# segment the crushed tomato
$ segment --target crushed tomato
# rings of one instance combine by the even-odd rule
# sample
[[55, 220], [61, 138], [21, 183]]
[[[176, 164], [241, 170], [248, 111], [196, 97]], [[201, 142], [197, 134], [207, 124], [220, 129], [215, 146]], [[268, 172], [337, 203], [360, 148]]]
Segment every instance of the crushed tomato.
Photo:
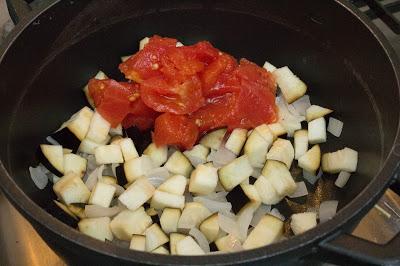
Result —
[[154, 126], [153, 141], [158, 145], [175, 145], [183, 149], [189, 149], [196, 143], [198, 136], [214, 129], [226, 127], [230, 130], [237, 128], [253, 128], [261, 124], [275, 122], [277, 118], [277, 109], [275, 103], [276, 84], [274, 78], [268, 71], [245, 59], [238, 61], [229, 54], [221, 52], [206, 41], [199, 42], [193, 45], [176, 47], [177, 39], [152, 36], [146, 46], [119, 66], [120, 70], [130, 82], [119, 82], [112, 80], [90, 80], [89, 85], [89, 91], [100, 114], [114, 126], [121, 123], [125, 128], [135, 126], [142, 130], [146, 130]]

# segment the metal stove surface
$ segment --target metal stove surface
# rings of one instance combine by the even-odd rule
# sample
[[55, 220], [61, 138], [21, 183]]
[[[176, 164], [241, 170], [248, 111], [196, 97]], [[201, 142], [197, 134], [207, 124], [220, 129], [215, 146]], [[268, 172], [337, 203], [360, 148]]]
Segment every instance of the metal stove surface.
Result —
[[[66, 265], [47, 245], [36, 232], [32, 227], [4, 197], [0, 191], [0, 266], [22, 266], [26, 265], [35, 266], [61, 266]], [[382, 198], [368, 214], [363, 219], [354, 230], [352, 234], [361, 238], [380, 244], [385, 244], [400, 232], [400, 197], [389, 189]], [[373, 19], [374, 23], [379, 27], [389, 40], [400, 57], [400, 36], [395, 34], [379, 19]], [[4, 0], [0, 0], [0, 43], [4, 36], [12, 27], [12, 23], [10, 23]], [[299, 264], [310, 265], [332, 265], [326, 263], [318, 262], [313, 259]], [[400, 0], [385, 0], [380, 3], [390, 4]], [[400, 19], [400, 9], [393, 11], [396, 18]], [[32, 5], [40, 5], [40, 1], [48, 1], [46, 0], [37, 0]], [[368, 11], [367, 7], [359, 7], [363, 11]]]

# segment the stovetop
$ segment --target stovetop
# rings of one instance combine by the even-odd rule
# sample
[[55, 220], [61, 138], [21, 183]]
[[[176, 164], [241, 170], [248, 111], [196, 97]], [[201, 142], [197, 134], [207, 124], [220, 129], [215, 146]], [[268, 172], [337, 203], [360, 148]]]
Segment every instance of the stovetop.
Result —
[[[40, 237], [32, 227], [5, 198], [0, 191], [0, 265], [4, 266], [11, 265], [52, 266], [61, 266], [66, 265], [47, 245]], [[379, 244], [384, 244], [391, 240], [394, 236], [400, 232], [400, 197], [389, 188], [382, 198], [375, 206], [360, 222], [351, 234]], [[359, 0], [352, 0], [353, 3], [362, 11], [369, 15], [373, 21], [385, 35], [400, 57], [400, 35], [396, 34], [379, 19], [377, 19], [373, 12]], [[5, 0], [0, 0], [0, 42], [8, 32], [12, 29], [13, 25], [9, 18], [5, 4]], [[386, 10], [390, 12], [395, 18], [400, 19], [400, 0], [380, 0], [380, 2]], [[38, 6], [49, 0], [37, 0], [30, 4], [34, 7]], [[306, 261], [305, 265], [332, 265], [325, 263], [318, 263], [313, 259], [308, 264]]]

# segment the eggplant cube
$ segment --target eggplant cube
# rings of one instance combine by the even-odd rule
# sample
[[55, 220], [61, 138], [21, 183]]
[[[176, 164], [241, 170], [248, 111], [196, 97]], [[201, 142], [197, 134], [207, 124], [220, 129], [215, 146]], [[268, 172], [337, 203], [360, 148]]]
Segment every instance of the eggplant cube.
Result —
[[86, 203], [90, 196], [90, 191], [83, 182], [80, 176], [73, 172], [69, 172], [64, 176], [56, 183], [53, 185], [53, 189], [58, 198], [62, 200], [65, 204], [78, 203]]
[[274, 160], [282, 162], [286, 165], [288, 169], [290, 169], [292, 162], [294, 158], [294, 149], [290, 141], [285, 139], [278, 138], [273, 144], [266, 157], [269, 160]]
[[64, 172], [67, 173], [71, 171], [77, 174], [81, 177], [83, 176], [86, 171], [87, 164], [87, 160], [84, 158], [78, 155], [71, 153], [64, 155]]
[[156, 190], [153, 195], [152, 199], [151, 200], [151, 207], [152, 207], [159, 210], [159, 209], [163, 209], [167, 207], [174, 208], [183, 209], [185, 204], [185, 198], [183, 195], [179, 195], [173, 194], [158, 190]]
[[293, 73], [286, 65], [285, 67], [279, 68], [274, 71], [273, 74], [280, 89], [285, 99], [288, 103], [291, 103], [295, 101], [306, 93], [307, 88], [306, 84], [302, 81], [295, 75]]
[[179, 195], [183, 195], [185, 191], [187, 183], [187, 178], [181, 175], [175, 175], [171, 177], [170, 177], [160, 185], [157, 189], [161, 191], [167, 192], [173, 194]]
[[185, 230], [189, 230], [194, 227], [199, 227], [199, 226], [203, 220], [204, 220], [211, 215], [211, 212], [202, 204], [198, 202], [188, 202], [182, 212], [181, 216], [178, 223], [178, 229]]
[[225, 135], [227, 130], [223, 128], [224, 129], [221, 129], [215, 130], [209, 133], [202, 137], [201, 141], [200, 139], [200, 144], [204, 145], [206, 147], [216, 150], [218, 150], [221, 145], [223, 139]]
[[[94, 112], [88, 107], [83, 107], [82, 109], [73, 115], [72, 115], [70, 119], [63, 124], [59, 130], [60, 131], [64, 128], [66, 127], [73, 135], [81, 141], [84, 139], [88, 132], [90, 125], [90, 123], [93, 117]], [[72, 139], [72, 136], [67, 137]], [[57, 138], [55, 139], [59, 141]]]
[[151, 251], [151, 253], [161, 254], [165, 255], [169, 255], [170, 254], [168, 250], [169, 249], [167, 249], [163, 246], [161, 246]]
[[322, 171], [329, 173], [338, 173], [342, 171], [350, 172], [355, 172], [357, 168], [358, 158], [358, 152], [349, 148], [345, 147], [344, 149], [336, 151], [337, 152], [327, 153], [322, 156]]
[[165, 162], [165, 166], [168, 170], [170, 172], [174, 174], [182, 175], [186, 177], [189, 177], [191, 172], [193, 168], [189, 160], [179, 151], [175, 151], [170, 157], [166, 163]]
[[123, 157], [120, 146], [111, 144], [112, 145], [107, 145], [101, 146], [95, 149], [95, 154], [96, 162], [98, 165], [107, 164], [118, 163], [122, 163], [124, 162]]
[[98, 181], [92, 191], [91, 195], [89, 199], [89, 204], [92, 204], [104, 207], [106, 208], [109, 207], [115, 193], [116, 189], [113, 185], [107, 184]]
[[307, 152], [308, 148], [308, 131], [306, 130], [299, 130], [294, 133], [294, 141], [295, 159], [299, 160], [298, 159]]
[[43, 158], [40, 158], [43, 165], [52, 172], [57, 175], [64, 173], [64, 156], [63, 149], [61, 145], [53, 145], [41, 144], [40, 147], [41, 157]]
[[263, 203], [269, 205], [276, 204], [281, 201], [283, 197], [278, 194], [276, 190], [268, 179], [263, 176], [260, 176], [254, 184], [254, 186], [256, 189], [260, 198]]
[[119, 145], [125, 161], [128, 161], [132, 159], [140, 157], [132, 140], [133, 139], [127, 138], [123, 138], [118, 142], [118, 146]]
[[194, 167], [198, 167], [196, 166], [200, 164], [205, 164], [207, 161], [207, 157], [210, 151], [210, 149], [209, 148], [202, 145], [203, 144], [197, 144], [199, 145], [195, 145], [191, 150], [187, 150], [182, 153], [188, 158], [188, 159]]
[[228, 138], [225, 144], [225, 148], [226, 148], [237, 155], [239, 155], [242, 148], [246, 141], [247, 137], [247, 132], [249, 132], [245, 129], [238, 128], [234, 129]]
[[162, 228], [165, 233], [169, 234], [173, 232], [177, 232], [178, 226], [178, 222], [181, 215], [181, 209], [165, 208], [160, 218], [160, 223]]
[[113, 232], [114, 236], [121, 240], [130, 241], [133, 235], [138, 234], [143, 234], [148, 226], [152, 225], [152, 220], [150, 216], [146, 212], [142, 206], [134, 211], [129, 210], [125, 210], [121, 211], [118, 215], [113, 218], [110, 224], [111, 231]]
[[129, 183], [134, 181], [139, 178], [146, 175], [146, 173], [150, 170], [154, 168], [153, 162], [152, 161], [149, 156], [145, 155], [141, 155], [143, 156], [133, 159], [132, 159], [124, 163], [124, 168], [125, 176], [128, 182]]
[[272, 142], [272, 134], [271, 137], [271, 141], [267, 142], [265, 138], [260, 135], [257, 130], [253, 130], [246, 142], [245, 146], [244, 147], [244, 154], [248, 156], [250, 162], [252, 167], [257, 168], [261, 168], [264, 164], [266, 160], [267, 156], [268, 150]]
[[217, 168], [210, 166], [202, 165], [198, 165], [194, 171], [191, 174], [189, 185], [189, 191], [197, 194], [204, 195], [212, 193], [215, 189], [217, 185], [218, 179], [218, 177]]
[[315, 145], [303, 155], [299, 158], [298, 163], [299, 167], [300, 167], [306, 171], [311, 173], [315, 173], [318, 169], [320, 167], [321, 155], [321, 151], [319, 145], [317, 145], [319, 144]]
[[185, 238], [176, 243], [176, 251], [177, 255], [188, 255], [186, 256], [193, 255], [204, 255], [205, 253], [197, 243], [191, 236], [186, 236]]
[[218, 172], [219, 176], [219, 180], [223, 187], [228, 191], [232, 190], [233, 188], [241, 183], [248, 178], [249, 178], [253, 171], [253, 169], [251, 165], [247, 155], [242, 156], [237, 158], [230, 163], [221, 168]]
[[148, 155], [151, 159], [152, 160], [155, 167], [158, 167], [162, 165], [167, 161], [168, 153], [168, 147], [166, 146], [157, 147], [155, 144], [156, 143], [152, 143], [144, 150], [143, 154]]
[[210, 243], [215, 241], [218, 238], [220, 229], [218, 221], [218, 213], [215, 213], [206, 219], [200, 224], [199, 228], [200, 230], [205, 236]]
[[130, 246], [129, 248], [133, 250], [141, 251], [145, 251], [145, 249], [146, 237], [142, 235], [133, 235], [131, 240], [130, 242]]
[[168, 242], [170, 240], [169, 239], [165, 233], [163, 232], [158, 224], [153, 224], [145, 230], [145, 234], [146, 240], [145, 244], [146, 248], [146, 251], [151, 251], [155, 249]]
[[314, 120], [313, 120], [308, 123], [308, 135], [309, 143], [311, 144], [315, 144], [322, 143], [326, 142], [327, 135], [326, 134], [326, 123], [325, 118], [321, 117]]
[[179, 233], [171, 233], [170, 236], [170, 241], [169, 239], [170, 247], [170, 251], [172, 255], [176, 255], [176, 245], [178, 242], [186, 237], [187, 236]]
[[93, 141], [85, 138], [86, 139], [83, 139], [79, 146], [78, 151], [89, 154], [95, 154], [95, 151], [97, 147], [103, 146], [103, 144], [100, 144]]
[[283, 163], [276, 161], [268, 160], [262, 172], [262, 175], [271, 182], [272, 185], [279, 195], [282, 197], [293, 194], [297, 187], [292, 177], [290, 172]]
[[243, 249], [252, 249], [267, 245], [277, 241], [283, 234], [284, 222], [279, 219], [271, 215], [265, 215], [251, 232], [243, 244]]
[[93, 115], [86, 137], [87, 138], [97, 143], [103, 143], [107, 140], [109, 136], [108, 134], [110, 130], [111, 126], [109, 122], [102, 117], [97, 111]]
[[273, 139], [275, 140], [278, 137], [287, 133], [287, 130], [285, 129], [281, 123], [277, 122], [278, 123], [269, 124], [268, 126], [270, 130], [273, 135]]
[[296, 235], [304, 233], [304, 232], [313, 228], [317, 225], [317, 218], [316, 213], [312, 212], [303, 212], [305, 213], [301, 213], [293, 214], [291, 217], [291, 221], [290, 225], [293, 232]]
[[140, 178], [130, 185], [118, 198], [121, 203], [125, 205], [128, 209], [133, 210], [137, 209], [150, 199], [153, 196], [155, 189], [151, 183], [146, 179], [148, 178]]
[[113, 239], [113, 235], [110, 229], [110, 218], [108, 217], [101, 217], [97, 218], [85, 218], [81, 220], [78, 224], [79, 231], [89, 236], [97, 239], [104, 242], [106, 239], [110, 241], [114, 240]]
[[316, 105], [311, 105], [306, 111], [306, 118], [307, 122], [309, 122], [311, 121], [322, 117], [333, 112], [333, 110], [329, 109]]
[[215, 245], [216, 245], [218, 250], [224, 252], [230, 252], [241, 251], [242, 249], [242, 247], [239, 239], [236, 236], [229, 234], [225, 236], [220, 238], [215, 241]]

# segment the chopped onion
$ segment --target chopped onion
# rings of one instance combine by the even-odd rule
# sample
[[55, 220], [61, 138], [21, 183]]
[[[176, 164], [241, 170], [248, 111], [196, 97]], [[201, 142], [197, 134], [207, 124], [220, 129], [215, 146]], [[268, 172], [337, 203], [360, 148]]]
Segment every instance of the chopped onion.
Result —
[[345, 186], [349, 179], [351, 175], [351, 173], [343, 171], [341, 171], [338, 176], [338, 177], [335, 182], [335, 185], [338, 187], [343, 188]]
[[240, 241], [244, 242], [246, 240], [249, 227], [254, 215], [255, 211], [255, 209], [253, 208], [245, 208], [240, 214], [237, 219], [238, 229], [239, 229], [239, 233], [238, 237]]
[[343, 129], [343, 122], [337, 119], [331, 117], [330, 116], [328, 125], [327, 130], [329, 132], [333, 135], [337, 137], [340, 137], [341, 133]]
[[56, 141], [53, 137], [49, 136], [46, 137], [46, 142], [47, 140], [50, 144], [55, 145], [60, 145], [60, 143]]
[[260, 176], [261, 176], [262, 168], [253, 167], [253, 171], [251, 175], [252, 177], [257, 178]]
[[110, 217], [114, 216], [123, 210], [118, 206], [111, 207], [109, 208], [96, 205], [85, 205], [85, 210], [84, 210], [86, 217], [90, 218], [105, 217]]
[[[94, 155], [87, 155], [87, 156], [83, 158], [86, 158], [87, 160], [87, 166], [85, 174], [83, 178], [82, 178], [85, 183], [91, 173], [98, 167], [96, 162], [95, 157]], [[83, 156], [82, 153], [81, 156]]]
[[116, 171], [116, 169], [119, 165], [119, 163], [112, 163], [111, 165], [111, 169], [114, 177], [116, 177], [117, 176]]
[[236, 154], [224, 147], [226, 146], [222, 145], [219, 148], [213, 155], [210, 159], [213, 163], [214, 167], [215, 167], [219, 168], [228, 164], [233, 161], [237, 157]]
[[[114, 237], [112, 241], [110, 242], [113, 244], [122, 248], [127, 249], [129, 248], [130, 244], [130, 242], [128, 241], [121, 240], [115, 237]], [[107, 239], [106, 241], [108, 241]]]
[[98, 181], [99, 180], [102, 178], [103, 168], [104, 170], [104, 165], [98, 166], [95, 170], [90, 173], [85, 183], [85, 184], [88, 188], [91, 191], [94, 187]]
[[304, 182], [305, 181], [301, 181], [296, 183], [297, 188], [295, 192], [292, 194], [288, 196], [291, 198], [295, 198], [302, 197], [308, 195], [308, 191], [306, 186]]
[[219, 213], [218, 216], [218, 223], [221, 229], [222, 230], [229, 234], [231, 234], [237, 237], [239, 236], [239, 228], [237, 223], [234, 219], [229, 217], [225, 214]]
[[198, 229], [195, 227], [194, 227], [190, 229], [189, 234], [189, 235], [193, 236], [196, 241], [201, 248], [205, 253], [209, 253], [210, 251], [210, 247], [207, 239], [203, 233]]
[[314, 185], [320, 177], [320, 176], [317, 175], [317, 176], [312, 173], [307, 171], [303, 169], [303, 178], [311, 184]]
[[116, 196], [120, 196], [124, 191], [125, 193], [125, 189], [121, 186], [117, 184], [109, 184], [115, 187], [116, 189], [115, 194]]
[[213, 161], [215, 156], [216, 150], [212, 149], [210, 149], [210, 152], [207, 157], [207, 162], [211, 162]]
[[324, 222], [332, 218], [336, 213], [338, 205], [338, 201], [334, 200], [329, 200], [331, 201], [327, 201], [321, 202], [319, 209], [319, 218], [320, 222]]
[[150, 179], [152, 178], [156, 178], [163, 179], [165, 181], [171, 175], [167, 169], [166, 167], [159, 167], [150, 170], [146, 173], [146, 177]]
[[310, 97], [307, 95], [305, 95], [303, 96], [291, 104], [297, 112], [299, 115], [304, 116], [306, 115], [306, 110], [311, 106]]
[[192, 202], [193, 202], [193, 198], [191, 194], [187, 189], [184, 194], [185, 198], [185, 203]]
[[224, 188], [219, 181], [218, 181], [217, 185], [215, 189], [216, 192], [226, 192]]
[[277, 208], [272, 209], [269, 213], [269, 214], [274, 216], [278, 218], [283, 221], [285, 221], [285, 217], [281, 214]]
[[52, 201], [61, 209], [70, 216], [76, 220], [79, 220], [77, 216], [65, 205], [64, 204], [59, 202], [55, 200]]
[[216, 201], [225, 202], [227, 201], [226, 197], [228, 193], [229, 192], [223, 191], [219, 191], [221, 192], [211, 193], [204, 196], [202, 196], [202, 197], [212, 200]]
[[271, 205], [267, 205], [261, 204], [257, 210], [256, 210], [252, 219], [250, 223], [250, 226], [251, 224], [254, 228], [257, 225], [264, 215], [265, 215], [271, 211]]
[[212, 200], [201, 196], [198, 196], [193, 198], [193, 201], [196, 202], [202, 203], [209, 211], [213, 213], [216, 212], [230, 212], [230, 211], [232, 208], [232, 204], [229, 202], [224, 202]]
[[[296, 110], [292, 107], [294, 106], [289, 107], [289, 106], [286, 102], [282, 96], [278, 96], [277, 98], [276, 96], [276, 102], [279, 112], [279, 121], [286, 130], [289, 137], [293, 136], [294, 132], [297, 130], [301, 129], [301, 122], [305, 120], [305, 117], [298, 114]], [[288, 109], [290, 108], [291, 110]]]
[[44, 173], [41, 166], [36, 166], [38, 167], [29, 167], [29, 170], [31, 178], [37, 188], [42, 190], [43, 189], [47, 186], [49, 179], [48, 181], [48, 177], [45, 172]]

